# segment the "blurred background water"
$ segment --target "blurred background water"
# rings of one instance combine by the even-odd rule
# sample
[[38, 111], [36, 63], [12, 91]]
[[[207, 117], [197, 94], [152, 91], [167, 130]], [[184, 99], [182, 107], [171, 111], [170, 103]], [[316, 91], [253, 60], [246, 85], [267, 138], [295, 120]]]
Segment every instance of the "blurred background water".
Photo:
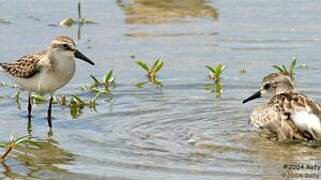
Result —
[[[297, 162], [321, 165], [321, 148], [312, 148], [301, 144], [291, 145], [274, 142], [260, 136], [248, 126], [248, 116], [252, 109], [265, 99], [244, 105], [240, 104], [242, 100], [259, 88], [262, 77], [273, 70], [270, 64], [287, 64], [293, 56], [297, 56], [299, 64], [306, 64], [307, 68], [297, 69], [297, 83], [300, 90], [320, 101], [320, 69], [321, 2], [310, 0], [303, 1], [291, 0], [280, 1], [194, 0], [118, 0], [112, 1], [82, 0], [82, 16], [98, 23], [81, 26], [81, 34], [78, 44], [81, 51], [97, 63], [95, 67], [88, 66], [81, 61], [77, 62], [77, 71], [71, 83], [56, 93], [60, 95], [80, 94], [83, 98], [92, 98], [92, 94], [81, 91], [80, 86], [90, 81], [89, 74], [101, 76], [109, 69], [114, 70], [118, 85], [111, 95], [99, 99], [96, 111], [85, 108], [77, 119], [73, 119], [68, 108], [54, 105], [54, 137], [47, 137], [46, 104], [35, 105], [33, 116], [33, 136], [44, 146], [39, 150], [28, 148], [20, 148], [8, 158], [0, 168], [2, 172], [1, 177], [68, 179], [212, 179], [220, 178], [229, 179], [279, 179], [284, 171], [283, 164]], [[64, 34], [77, 39], [78, 26], [62, 27], [58, 25], [61, 20], [70, 17], [77, 18], [76, 1], [35, 1], [0, 0], [0, 17], [10, 23], [0, 23], [0, 62], [9, 62], [28, 53], [45, 49], [50, 41], [58, 35]], [[0, 101], [0, 139], [4, 141], [9, 139], [10, 134], [21, 135], [26, 133], [27, 96], [23, 93], [20, 111], [12, 99], [3, 97]], [[144, 72], [134, 64], [135, 60], [142, 59], [151, 64], [156, 58], [162, 58], [166, 63], [159, 76], [165, 86], [161, 89], [153, 87], [139, 89], [133, 85], [144, 80]], [[227, 64], [227, 68], [223, 75], [224, 92], [221, 98], [216, 98], [214, 93], [203, 89], [208, 82], [206, 65], [214, 65], [219, 63]], [[13, 89], [2, 87], [0, 91], [2, 96], [11, 97], [17, 92]], [[6, 76], [1, 75], [0, 81], [12, 83]], [[239, 73], [243, 67], [247, 73]]]

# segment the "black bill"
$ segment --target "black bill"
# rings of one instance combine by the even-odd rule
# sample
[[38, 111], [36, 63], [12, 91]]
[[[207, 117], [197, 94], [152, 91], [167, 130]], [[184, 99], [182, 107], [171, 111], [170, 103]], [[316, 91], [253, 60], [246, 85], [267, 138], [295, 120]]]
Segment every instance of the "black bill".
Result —
[[242, 103], [245, 103], [254, 99], [262, 97], [261, 96], [261, 91], [258, 91], [243, 101]]
[[77, 50], [76, 50], [74, 55], [75, 55], [76, 58], [83, 60], [87, 62], [92, 65], [94, 65], [96, 64], [87, 57], [79, 51]]

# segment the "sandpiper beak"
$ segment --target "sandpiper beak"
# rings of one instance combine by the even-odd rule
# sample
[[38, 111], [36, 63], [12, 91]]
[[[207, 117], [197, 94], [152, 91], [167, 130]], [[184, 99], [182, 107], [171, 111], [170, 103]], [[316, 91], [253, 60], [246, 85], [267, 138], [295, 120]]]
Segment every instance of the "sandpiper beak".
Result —
[[96, 64], [87, 57], [79, 51], [77, 49], [74, 54], [76, 58], [83, 60], [87, 62], [92, 65], [94, 65]]
[[257, 98], [260, 98], [261, 96], [261, 90], [258, 91], [246, 99], [242, 102], [243, 104], [249, 101], [253, 100]]

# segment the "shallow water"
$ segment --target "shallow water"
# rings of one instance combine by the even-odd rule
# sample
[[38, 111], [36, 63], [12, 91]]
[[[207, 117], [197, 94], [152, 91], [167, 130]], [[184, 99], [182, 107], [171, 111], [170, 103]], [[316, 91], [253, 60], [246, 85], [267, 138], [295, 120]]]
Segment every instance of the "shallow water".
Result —
[[[277, 143], [260, 136], [247, 124], [248, 116], [252, 109], [263, 100], [243, 105], [241, 101], [256, 90], [263, 76], [272, 71], [271, 64], [287, 64], [293, 55], [299, 58], [299, 64], [305, 63], [308, 67], [297, 70], [297, 83], [300, 89], [311, 97], [321, 101], [319, 80], [321, 69], [319, 56], [320, 52], [321, 18], [320, 14], [321, 4], [316, 1], [291, 1], [273, 2], [265, 0], [256, 1], [180, 0], [134, 0], [96, 1], [83, 1], [83, 16], [99, 23], [82, 26], [79, 48], [96, 62], [97, 66], [93, 67], [79, 61], [74, 79], [63, 89], [57, 92], [58, 95], [79, 94], [87, 100], [95, 95], [80, 90], [80, 86], [90, 81], [89, 74], [101, 76], [110, 68], [114, 70], [118, 85], [111, 95], [99, 99], [96, 111], [85, 108], [77, 119], [73, 119], [68, 108], [55, 105], [53, 110], [54, 120], [53, 136], [48, 138], [46, 116], [47, 104], [42, 104], [34, 106], [33, 119], [33, 136], [43, 145], [39, 151], [29, 147], [19, 147], [1, 167], [2, 171], [1, 177], [15, 177], [81, 179], [111, 178], [120, 179], [213, 179], [221, 177], [228, 179], [280, 179], [284, 173], [283, 164], [304, 163], [312, 165], [321, 165], [321, 149], [302, 144]], [[25, 54], [45, 48], [50, 40], [61, 33], [77, 38], [78, 26], [66, 27], [53, 26], [66, 17], [77, 17], [75, 1], [0, 1], [0, 16], [11, 23], [0, 23], [0, 62], [10, 61]], [[13, 100], [5, 97], [0, 100], [0, 117], [0, 138], [3, 142], [9, 139], [10, 134], [23, 135], [27, 133], [27, 123], [26, 112], [27, 98], [23, 93], [20, 111]], [[133, 63], [135, 59], [144, 59], [148, 64], [161, 57], [165, 62], [165, 67], [159, 74], [165, 88], [146, 87], [141, 90], [133, 85], [144, 80], [144, 72]], [[227, 68], [223, 75], [224, 92], [221, 98], [216, 98], [214, 93], [204, 90], [204, 85], [208, 83], [206, 65], [214, 65], [220, 63], [226, 64]], [[13, 96], [16, 90], [1, 86], [1, 96]], [[10, 83], [9, 79], [2, 75], [0, 80]], [[239, 73], [242, 68], [246, 70], [244, 74]]]

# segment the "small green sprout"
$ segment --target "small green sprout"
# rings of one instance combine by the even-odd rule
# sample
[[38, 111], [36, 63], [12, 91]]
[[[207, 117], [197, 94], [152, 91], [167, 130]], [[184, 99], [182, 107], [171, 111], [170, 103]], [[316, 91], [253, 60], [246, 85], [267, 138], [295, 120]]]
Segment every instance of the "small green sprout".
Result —
[[154, 85], [156, 85], [162, 87], [162, 83], [157, 78], [157, 73], [163, 68], [164, 64], [164, 63], [161, 59], [157, 59], [154, 63], [152, 67], [150, 69], [149, 67], [145, 62], [141, 60], [137, 61], [136, 60], [136, 64], [146, 71], [147, 74], [146, 75], [148, 79], [148, 81], [140, 83], [138, 83], [134, 86], [141, 88], [146, 84], [150, 82]]
[[210, 71], [208, 76], [210, 80], [214, 80], [214, 90], [213, 88], [213, 84], [210, 84], [206, 85], [206, 89], [209, 90], [210, 90], [216, 94], [216, 97], [220, 97], [222, 95], [223, 89], [223, 85], [221, 81], [221, 76], [223, 72], [226, 68], [226, 66], [222, 64], [219, 64], [213, 67], [209, 66], [206, 66], [206, 68]]
[[222, 64], [217, 64], [219, 65], [214, 66], [216, 67], [206, 66], [207, 70], [208, 68], [210, 72], [209, 73], [209, 79], [216, 80], [214, 81], [219, 81], [221, 79], [221, 75], [226, 68], [226, 66]]
[[244, 69], [246, 68], [241, 68], [240, 73], [244, 74], [244, 73], [248, 72]]
[[273, 65], [271, 66], [279, 71], [279, 73], [291, 76], [293, 79], [295, 74], [294, 71], [296, 67], [296, 63], [297, 59], [298, 58], [294, 57], [293, 58], [288, 67], [288, 68], [284, 65]]
[[76, 19], [69, 18], [71, 17], [65, 19], [60, 22], [61, 27], [62, 26], [66, 26], [69, 27], [73, 25], [74, 24], [84, 25], [85, 24], [96, 24], [96, 22], [89, 20], [86, 19], [82, 17], [81, 10], [81, 4], [79, 1], [77, 4], [78, 19], [74, 20]]
[[[89, 76], [93, 79], [93, 83], [92, 84], [88, 86], [89, 85], [84, 85], [80, 88], [83, 90], [89, 90], [93, 91], [97, 93], [101, 92], [106, 93], [111, 93], [112, 89], [115, 87], [116, 83], [116, 79], [117, 78], [113, 77], [113, 70], [109, 70], [111, 71], [105, 72], [107, 73], [103, 76], [102, 81], [98, 80], [98, 78], [93, 75], [91, 75]], [[99, 88], [99, 86], [103, 86], [105, 88]]]
[[21, 145], [29, 144], [38, 147], [40, 147], [40, 145], [36, 142], [32, 140], [31, 141], [31, 137], [28, 133], [28, 135], [23, 136], [16, 138], [15, 139], [12, 135], [9, 143], [1, 143], [0, 146], [1, 147], [6, 149], [6, 151], [1, 155], [0, 160], [2, 163], [8, 155], [14, 150], [16, 146]]

